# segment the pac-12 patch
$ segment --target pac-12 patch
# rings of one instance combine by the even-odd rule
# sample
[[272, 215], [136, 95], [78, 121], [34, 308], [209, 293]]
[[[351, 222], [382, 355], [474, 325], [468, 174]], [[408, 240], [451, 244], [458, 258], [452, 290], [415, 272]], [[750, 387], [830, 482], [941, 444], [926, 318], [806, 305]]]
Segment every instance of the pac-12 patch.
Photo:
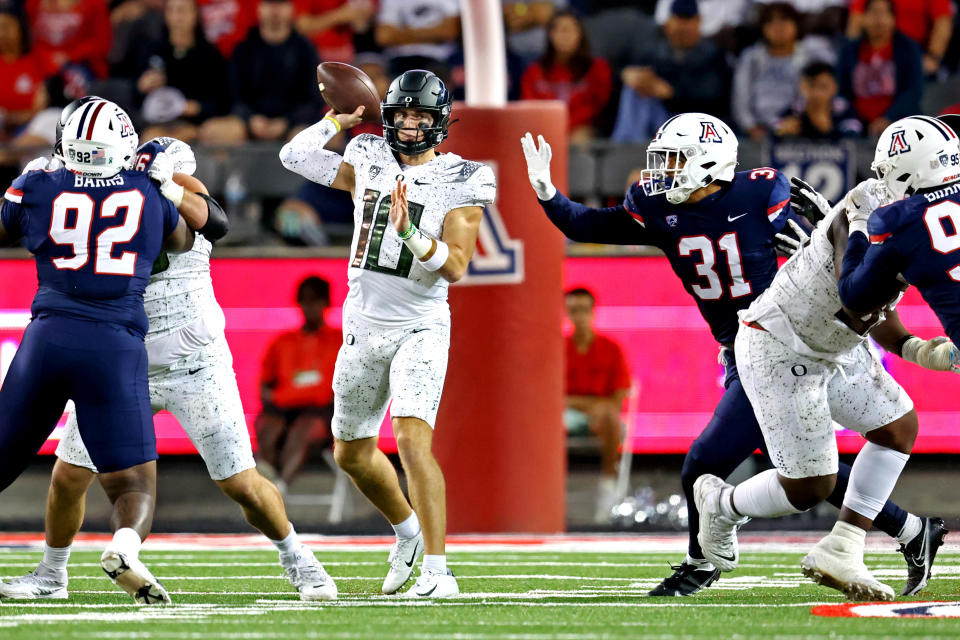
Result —
[[828, 617], [859, 617], [882, 618], [960, 618], [960, 602], [931, 601], [927, 602], [879, 603], [850, 603], [831, 605], [821, 605], [811, 608], [811, 614]]

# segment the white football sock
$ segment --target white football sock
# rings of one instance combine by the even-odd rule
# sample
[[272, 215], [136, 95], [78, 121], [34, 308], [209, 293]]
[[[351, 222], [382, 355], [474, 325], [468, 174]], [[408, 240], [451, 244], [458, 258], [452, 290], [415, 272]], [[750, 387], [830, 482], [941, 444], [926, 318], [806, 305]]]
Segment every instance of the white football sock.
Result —
[[45, 543], [43, 557], [41, 564], [47, 569], [54, 571], [65, 571], [67, 567], [68, 561], [71, 551], [71, 546], [60, 548], [51, 547]]
[[423, 555], [422, 568], [424, 570], [430, 570], [442, 573], [446, 573], [447, 569], [445, 555]]
[[142, 541], [138, 533], [133, 528], [120, 528], [114, 534], [113, 538], [109, 544], [108, 548], [128, 554], [137, 559], [142, 543]]
[[721, 500], [721, 509], [724, 514], [732, 519], [738, 519], [743, 516], [749, 516], [755, 518], [772, 518], [802, 512], [791, 504], [779, 480], [777, 469], [769, 469], [751, 477], [734, 488], [732, 500], [734, 513], [724, 495]]
[[922, 520], [914, 514], [908, 513], [906, 522], [896, 537], [899, 543], [906, 545], [918, 535], [922, 528]]
[[856, 458], [852, 467], [847, 488], [843, 502], [844, 506], [865, 517], [873, 520], [880, 511], [892, 492], [909, 457], [910, 456], [868, 441]]
[[290, 531], [286, 537], [281, 540], [271, 540], [282, 556], [290, 556], [295, 555], [300, 548], [301, 544], [292, 524], [290, 522]]
[[684, 564], [687, 564], [695, 567], [699, 570], [714, 570], [713, 564], [708, 561], [704, 559], [694, 558], [688, 554], [687, 554], [684, 560]]
[[412, 511], [410, 516], [406, 519], [398, 524], [391, 524], [398, 538], [413, 538], [422, 530], [416, 513]]

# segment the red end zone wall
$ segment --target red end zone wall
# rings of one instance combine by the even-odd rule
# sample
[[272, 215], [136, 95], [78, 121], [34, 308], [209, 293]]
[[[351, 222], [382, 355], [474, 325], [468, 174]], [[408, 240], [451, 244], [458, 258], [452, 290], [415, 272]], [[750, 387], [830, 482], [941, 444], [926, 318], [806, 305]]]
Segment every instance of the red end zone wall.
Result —
[[[722, 370], [716, 362], [716, 345], [696, 309], [663, 258], [624, 258], [590, 257], [564, 260], [563, 288], [585, 285], [598, 295], [596, 314], [598, 328], [620, 342], [639, 390], [639, 399], [628, 418], [633, 431], [632, 446], [636, 453], [684, 453], [706, 423], [722, 391]], [[249, 425], [260, 408], [257, 387], [259, 363], [271, 337], [298, 324], [300, 314], [293, 301], [297, 282], [313, 272], [331, 280], [335, 306], [341, 304], [346, 292], [345, 260], [215, 259], [213, 269], [214, 286], [227, 318], [227, 332]], [[960, 453], [960, 376], [929, 372], [888, 355], [884, 363], [915, 401], [920, 419], [920, 433], [915, 450], [919, 453]], [[13, 355], [29, 315], [29, 305], [36, 287], [35, 270], [32, 260], [0, 260], [0, 374]], [[942, 333], [937, 319], [913, 289], [898, 308], [906, 325], [926, 338]], [[171, 416], [162, 413], [157, 419], [158, 444], [163, 454], [194, 453], [194, 449]], [[857, 451], [863, 440], [856, 433], [841, 431], [838, 435], [843, 452]], [[396, 449], [388, 423], [384, 427], [381, 445], [388, 451]], [[331, 325], [340, 326], [340, 308], [331, 308], [327, 317]], [[542, 313], [560, 323], [559, 294], [555, 314]], [[45, 450], [51, 452], [56, 442], [49, 442]], [[444, 408], [451, 397], [444, 395]]]

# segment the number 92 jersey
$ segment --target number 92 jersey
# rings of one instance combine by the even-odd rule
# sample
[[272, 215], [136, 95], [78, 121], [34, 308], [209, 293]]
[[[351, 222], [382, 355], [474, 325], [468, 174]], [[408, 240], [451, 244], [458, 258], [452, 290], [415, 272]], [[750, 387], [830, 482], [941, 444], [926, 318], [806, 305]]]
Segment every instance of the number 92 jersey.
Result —
[[411, 222], [427, 235], [438, 239], [442, 236], [444, 221], [448, 212], [459, 207], [483, 206], [494, 201], [497, 190], [492, 169], [482, 163], [470, 161], [451, 153], [442, 153], [426, 164], [413, 166], [401, 165], [383, 137], [363, 133], [350, 141], [344, 153], [344, 162], [353, 166], [355, 175], [354, 214], [355, 226], [348, 271], [349, 293], [344, 306], [346, 311], [359, 314], [371, 322], [386, 325], [405, 325], [428, 318], [449, 319], [447, 300], [448, 283], [439, 273], [426, 270], [402, 242], [389, 218], [392, 191], [401, 177], [407, 186], [408, 209]]

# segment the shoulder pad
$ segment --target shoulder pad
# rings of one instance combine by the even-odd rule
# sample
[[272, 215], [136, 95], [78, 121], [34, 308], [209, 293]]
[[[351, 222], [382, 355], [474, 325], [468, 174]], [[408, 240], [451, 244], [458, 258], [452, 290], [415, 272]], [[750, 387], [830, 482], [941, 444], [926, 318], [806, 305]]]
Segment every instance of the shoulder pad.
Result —
[[868, 220], [868, 232], [871, 242], [880, 243], [911, 222], [916, 195], [912, 197], [889, 204], [873, 211]]

